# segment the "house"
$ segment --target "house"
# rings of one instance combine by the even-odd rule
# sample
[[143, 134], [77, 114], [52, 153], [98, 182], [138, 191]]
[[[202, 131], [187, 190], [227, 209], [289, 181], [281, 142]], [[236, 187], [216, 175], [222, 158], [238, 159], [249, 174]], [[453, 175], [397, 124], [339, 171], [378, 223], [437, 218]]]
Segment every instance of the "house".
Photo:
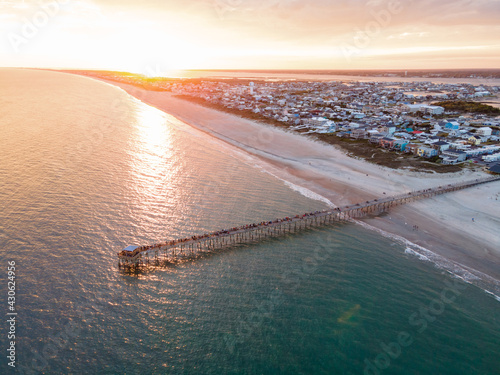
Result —
[[445, 129], [452, 130], [458, 130], [460, 128], [460, 124], [459, 123], [455, 121], [450, 121], [452, 122], [447, 122], [445, 125]]
[[400, 151], [405, 151], [406, 147], [409, 143], [410, 142], [404, 139], [398, 139], [394, 141], [394, 143], [393, 148]]
[[330, 121], [322, 117], [313, 117], [307, 120], [308, 123], [314, 126], [321, 126], [329, 123]]
[[393, 148], [395, 139], [385, 137], [381, 139], [379, 144], [381, 147], [388, 148]]
[[366, 128], [358, 128], [352, 130], [351, 133], [350, 137], [354, 139], [364, 139], [366, 135]]
[[480, 136], [491, 136], [492, 134], [492, 129], [489, 127], [481, 127], [476, 130], [476, 134]]
[[405, 149], [405, 152], [415, 154], [419, 153], [418, 152], [418, 148], [419, 150], [420, 145], [411, 143], [407, 145]]
[[440, 106], [436, 106], [426, 105], [427, 106], [422, 106], [422, 109], [426, 110], [424, 111], [426, 112], [433, 115], [440, 115], [444, 113], [444, 108]]
[[453, 150], [446, 150], [442, 152], [441, 158], [443, 158], [443, 164], [455, 164], [461, 162], [463, 162], [466, 158], [467, 154], [465, 152]]
[[435, 149], [439, 152], [441, 152], [450, 148], [450, 144], [444, 141], [439, 141], [431, 144], [430, 147], [434, 148]]
[[476, 146], [480, 144], [481, 142], [481, 138], [477, 136], [473, 136], [475, 135], [472, 136], [468, 138], [468, 142], [473, 145], [477, 145]]
[[[411, 113], [415, 113], [422, 110], [422, 105], [420, 104], [406, 104], [405, 106], [405, 110], [409, 111]], [[412, 96], [413, 98], [413, 95]]]
[[484, 162], [490, 163], [494, 161], [500, 161], [500, 153], [496, 154], [488, 155], [484, 155], [482, 158]]
[[436, 149], [428, 147], [422, 146], [418, 148], [417, 151], [418, 156], [429, 158], [438, 155], [438, 151]]
[[380, 133], [388, 135], [392, 135], [396, 131], [396, 127], [392, 126], [384, 126], [379, 129]]
[[380, 140], [385, 137], [381, 134], [378, 133], [376, 134], [371, 135], [369, 139], [370, 143], [379, 144], [380, 144]]
[[420, 112], [418, 111], [434, 115], [439, 115], [444, 113], [444, 107], [421, 104], [406, 104], [405, 109], [411, 113]]

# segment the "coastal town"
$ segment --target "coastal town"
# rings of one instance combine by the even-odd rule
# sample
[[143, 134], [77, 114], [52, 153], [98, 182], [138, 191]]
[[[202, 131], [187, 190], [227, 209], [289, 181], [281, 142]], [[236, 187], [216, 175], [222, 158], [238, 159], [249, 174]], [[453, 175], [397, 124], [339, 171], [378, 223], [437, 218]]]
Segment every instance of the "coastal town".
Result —
[[467, 102], [494, 96], [500, 91], [498, 86], [475, 86], [468, 84], [437, 84], [429, 82], [394, 83], [376, 82], [250, 82], [246, 84], [231, 84], [223, 82], [206, 81], [201, 83], [189, 84], [170, 83], [169, 88], [178, 95], [193, 97], [230, 109], [255, 113], [266, 118], [282, 123], [290, 129], [305, 134], [334, 134], [338, 137], [367, 141], [387, 150], [402, 153], [408, 153], [444, 164], [459, 164], [467, 161], [482, 165], [489, 165], [500, 160], [500, 109], [483, 105], [491, 113], [462, 113], [448, 110], [434, 103], [457, 101]]
[[[429, 81], [414, 81], [404, 82], [348, 80], [344, 81], [255, 80], [245, 79], [181, 79], [151, 78], [130, 74], [124, 75], [113, 72], [89, 73], [103, 78], [130, 84], [157, 91], [168, 91], [177, 97], [254, 120], [263, 121], [297, 133], [309, 135], [347, 150], [350, 155], [366, 158], [369, 153], [383, 154], [384, 161], [377, 164], [405, 168], [405, 164], [395, 163], [401, 159], [411, 160], [410, 169], [416, 166], [421, 170], [456, 171], [465, 166], [476, 166], [494, 173], [500, 173], [500, 110], [497, 96], [500, 92], [500, 86], [488, 85], [473, 85], [469, 83], [437, 83]], [[484, 103], [492, 102], [496, 107]]]

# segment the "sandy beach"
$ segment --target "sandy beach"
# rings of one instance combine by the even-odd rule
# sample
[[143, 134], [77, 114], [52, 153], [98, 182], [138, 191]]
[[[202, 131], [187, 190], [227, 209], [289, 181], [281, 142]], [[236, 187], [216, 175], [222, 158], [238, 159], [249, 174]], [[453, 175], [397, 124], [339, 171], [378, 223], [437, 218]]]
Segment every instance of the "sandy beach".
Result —
[[[219, 139], [239, 151], [251, 155], [255, 163], [279, 178], [323, 196], [335, 205], [360, 202], [372, 198], [391, 195], [483, 177], [486, 173], [467, 171], [450, 174], [425, 173], [390, 169], [352, 158], [337, 148], [274, 127], [208, 108], [174, 97], [171, 93], [150, 91], [121, 83], [107, 82], [121, 88], [138, 99], [165, 112], [186, 123]], [[496, 292], [500, 292], [500, 188], [500, 181], [413, 203], [393, 209], [387, 215], [363, 219], [365, 225], [403, 238], [434, 253], [441, 263], [451, 261], [457, 266], [467, 269], [497, 285]]]

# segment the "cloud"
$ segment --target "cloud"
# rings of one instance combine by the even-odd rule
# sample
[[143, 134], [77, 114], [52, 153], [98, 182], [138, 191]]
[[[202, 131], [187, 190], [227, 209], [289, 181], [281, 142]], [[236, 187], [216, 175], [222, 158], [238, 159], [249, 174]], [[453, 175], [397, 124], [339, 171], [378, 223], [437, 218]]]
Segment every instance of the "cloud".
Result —
[[[307, 54], [311, 53], [311, 61], [322, 56], [335, 53], [341, 43], [352, 43], [360, 32], [372, 31], [363, 55], [368, 55], [370, 50], [401, 51], [403, 56], [405, 48], [445, 50], [452, 47], [459, 54], [461, 45], [463, 56], [472, 56], [478, 52], [464, 47], [476, 44], [492, 47], [500, 43], [500, 0], [494, 0], [252, 0], [64, 0], [66, 4], [43, 32], [30, 41], [30, 45], [50, 46], [50, 51], [62, 50], [69, 54], [73, 48], [76, 57], [78, 52], [77, 41], [86, 44], [88, 54], [92, 46], [98, 51], [107, 49], [109, 45], [130, 45], [146, 54], [150, 46], [180, 45], [183, 41], [215, 55], [220, 52], [225, 56], [232, 51], [241, 55], [260, 54], [265, 57], [271, 50], [276, 56], [273, 61], [278, 61], [279, 54], [300, 56], [301, 61], [306, 61]], [[25, 18], [30, 18], [40, 4], [38, 0], [25, 0], [25, 8], [19, 7], [19, 2], [0, 0], [2, 14], [0, 32], [19, 31], [19, 23]], [[164, 50], [157, 48], [151, 54], [159, 54]], [[394, 4], [399, 6], [398, 11], [394, 11]], [[57, 0], [41, 0], [47, 2]]]

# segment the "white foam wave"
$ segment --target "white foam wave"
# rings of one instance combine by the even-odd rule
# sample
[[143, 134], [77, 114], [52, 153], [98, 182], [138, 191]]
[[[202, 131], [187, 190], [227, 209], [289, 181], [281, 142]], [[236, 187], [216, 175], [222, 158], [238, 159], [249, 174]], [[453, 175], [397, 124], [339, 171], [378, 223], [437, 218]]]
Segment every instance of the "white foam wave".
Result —
[[283, 182], [284, 180], [285, 185], [292, 189], [293, 190], [298, 192], [302, 195], [308, 198], [326, 203], [329, 207], [333, 208], [338, 207], [335, 205], [329, 200], [327, 198], [320, 195], [306, 188], [299, 186], [288, 181], [282, 179]]
[[411, 248], [410, 247], [406, 247], [405, 252], [406, 253], [417, 257], [422, 260], [429, 261], [431, 261], [428, 257], [422, 254], [417, 252]]
[[405, 253], [418, 257], [420, 260], [432, 262], [437, 268], [444, 270], [451, 274], [452, 276], [460, 279], [467, 283], [477, 286], [492, 296], [500, 302], [500, 282], [490, 276], [461, 264], [454, 262], [439, 255], [426, 248], [412, 242], [403, 237], [387, 232], [358, 220], [353, 221], [362, 227], [376, 232], [383, 236], [394, 240], [406, 246]]

